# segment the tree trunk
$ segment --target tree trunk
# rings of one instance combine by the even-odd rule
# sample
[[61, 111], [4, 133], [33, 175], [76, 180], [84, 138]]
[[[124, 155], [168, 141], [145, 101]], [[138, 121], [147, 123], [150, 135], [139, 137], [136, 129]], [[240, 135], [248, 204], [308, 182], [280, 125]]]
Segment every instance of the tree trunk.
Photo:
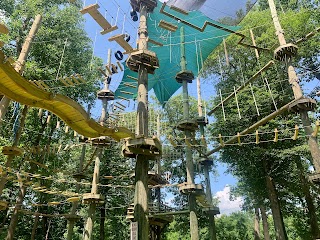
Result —
[[281, 211], [280, 204], [278, 199], [278, 195], [273, 179], [268, 173], [268, 169], [266, 160], [263, 160], [264, 169], [265, 171], [266, 185], [270, 202], [273, 218], [275, 228], [276, 238], [278, 240], [288, 240], [287, 234], [285, 228]]
[[320, 237], [319, 225], [318, 224], [316, 210], [313, 199], [311, 195], [309, 182], [306, 178], [305, 173], [305, 169], [304, 169], [300, 158], [296, 160], [296, 163], [299, 171], [301, 186], [303, 194], [304, 194], [308, 210], [308, 215], [310, 223], [310, 228], [313, 240], [314, 239], [319, 239]]
[[100, 221], [100, 240], [104, 240], [105, 238], [105, 224], [106, 214], [106, 210], [104, 207], [100, 209], [101, 218]]
[[255, 212], [254, 225], [254, 240], [260, 240], [260, 219], [259, 208], [255, 208]]
[[[11, 219], [10, 224], [8, 228], [8, 232], [6, 238], [6, 240], [13, 240], [14, 238], [14, 233], [16, 226], [18, 222], [18, 217], [19, 211], [21, 208], [26, 192], [26, 188], [21, 182], [20, 184], [20, 189], [19, 193], [13, 213], [11, 217]], [[18, 173], [17, 175], [18, 179], [21, 179], [20, 175]]]
[[35, 240], [36, 230], [38, 226], [39, 218], [39, 214], [36, 214], [35, 217], [34, 223], [31, 235], [31, 240]]
[[264, 206], [260, 206], [261, 217], [262, 219], [263, 226], [264, 240], [271, 240], [269, 232], [269, 227], [268, 220]]

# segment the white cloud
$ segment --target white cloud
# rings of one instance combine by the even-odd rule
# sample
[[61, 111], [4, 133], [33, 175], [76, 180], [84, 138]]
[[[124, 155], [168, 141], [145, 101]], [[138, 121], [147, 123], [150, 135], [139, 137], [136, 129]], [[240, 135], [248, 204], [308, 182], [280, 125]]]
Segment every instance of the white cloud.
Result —
[[232, 212], [236, 212], [241, 210], [241, 208], [240, 208], [243, 202], [242, 198], [240, 197], [237, 198], [232, 201], [230, 201], [230, 186], [226, 185], [222, 191], [218, 191], [215, 196], [216, 197], [219, 199], [219, 203], [220, 213], [223, 214], [231, 214]]

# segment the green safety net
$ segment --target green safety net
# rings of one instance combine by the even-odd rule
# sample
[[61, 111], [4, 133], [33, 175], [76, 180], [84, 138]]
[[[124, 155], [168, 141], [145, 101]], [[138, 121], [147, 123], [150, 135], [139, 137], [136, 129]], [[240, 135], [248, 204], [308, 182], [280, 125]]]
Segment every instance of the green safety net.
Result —
[[[149, 74], [148, 87], [149, 90], [153, 89], [156, 96], [161, 104], [165, 104], [169, 99], [181, 86], [175, 79], [176, 74], [181, 70], [180, 63], [180, 29], [183, 25], [185, 34], [185, 42], [187, 69], [191, 71], [197, 76], [203, 65], [203, 63], [209, 55], [230, 33], [212, 26], [207, 26], [203, 32], [183, 23], [173, 19], [161, 13], [160, 10], [163, 5], [160, 1], [157, 7], [154, 11], [148, 18], [147, 22], [148, 26], [149, 38], [163, 44], [163, 46], [154, 45], [149, 42], [148, 49], [156, 53], [159, 60], [160, 66], [156, 71], [154, 75]], [[133, 88], [127, 85], [137, 85], [137, 80], [138, 74], [125, 67], [123, 78], [115, 93], [115, 98], [124, 98], [129, 99], [136, 98], [137, 92], [137, 88]], [[186, 15], [173, 10], [166, 6], [164, 10], [198, 27], [202, 28], [205, 22], [209, 21], [234, 31], [240, 28], [235, 26], [228, 26], [212, 20], [198, 11], [193, 11]], [[163, 20], [179, 27], [176, 32], [172, 32], [159, 27], [159, 22]]]

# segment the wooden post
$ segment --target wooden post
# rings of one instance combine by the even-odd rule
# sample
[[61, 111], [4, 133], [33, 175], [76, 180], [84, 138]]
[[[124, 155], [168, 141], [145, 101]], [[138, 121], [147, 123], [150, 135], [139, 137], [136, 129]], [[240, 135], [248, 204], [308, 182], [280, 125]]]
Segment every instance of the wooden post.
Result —
[[[29, 33], [23, 44], [22, 49], [18, 58], [18, 59], [15, 64], [15, 69], [20, 75], [24, 70], [25, 64], [28, 55], [34, 38], [37, 33], [40, 26], [42, 20], [42, 16], [41, 15], [37, 15], [33, 23]], [[4, 118], [11, 100], [5, 96], [1, 99], [0, 104], [0, 126], [2, 125], [2, 121]]]
[[225, 55], [226, 65], [229, 66], [230, 65], [229, 60], [228, 52], [226, 42], [224, 38], [223, 40], [224, 49]]
[[[160, 123], [160, 115], [158, 115], [157, 118], [157, 137], [160, 141], [161, 134], [160, 133], [161, 124]], [[156, 166], [157, 174], [161, 174], [161, 166], [160, 157], [156, 159]]]
[[[14, 238], [14, 234], [18, 221], [18, 217], [19, 211], [21, 208], [26, 192], [26, 188], [21, 181], [20, 186], [20, 188], [16, 203], [13, 213], [11, 217], [10, 224], [8, 228], [8, 232], [5, 240], [13, 240]], [[17, 175], [18, 179], [21, 179], [20, 175], [18, 173]]]
[[[21, 115], [19, 127], [15, 137], [14, 142], [12, 145], [14, 147], [18, 146], [21, 136], [22, 132], [25, 122], [26, 117], [28, 110], [28, 106], [25, 105]], [[0, 195], [1, 197], [2, 193], [7, 181], [6, 176], [6, 174], [2, 174], [2, 177], [0, 181]], [[13, 161], [15, 156], [13, 155], [8, 155], [7, 160], [5, 166], [7, 168], [11, 166], [12, 161]]]
[[[149, 233], [148, 208], [148, 183], [147, 183], [149, 163], [147, 157], [143, 155], [138, 155], [137, 157], [135, 169], [135, 181], [134, 212], [134, 217], [138, 224], [138, 239], [144, 240], [148, 239]], [[140, 65], [138, 73], [138, 94], [137, 99], [138, 105], [137, 109], [136, 130], [136, 135], [141, 136], [148, 137], [148, 76], [147, 69], [145, 65]], [[140, 7], [140, 18], [139, 29], [138, 31], [139, 35], [138, 46], [139, 50], [147, 50], [148, 47], [147, 42], [147, 7], [143, 1]]]
[[[253, 46], [257, 46], [256, 45], [254, 34], [252, 29], [250, 29], [250, 33], [253, 45]], [[259, 57], [259, 52], [257, 48], [254, 49], [256, 56], [257, 60], [259, 60], [260, 56]]]
[[[205, 178], [206, 190], [206, 197], [210, 205], [211, 204], [212, 205], [213, 204], [212, 200], [211, 183], [210, 179], [209, 168], [208, 164], [204, 164], [204, 170], [203, 168]], [[214, 216], [210, 214], [208, 218], [209, 218], [209, 232], [210, 240], [215, 240], [217, 239], [216, 234], [215, 220]], [[197, 79], [197, 83], [198, 103], [198, 109], [199, 117], [203, 117], [202, 105], [201, 88], [201, 84], [199, 76]], [[200, 135], [203, 136], [204, 136], [204, 125], [202, 124], [200, 124]], [[206, 152], [207, 148], [206, 147], [202, 147], [204, 148], [204, 152]]]
[[[89, 204], [88, 217], [86, 221], [83, 236], [83, 240], [90, 240], [92, 239], [93, 227], [95, 218], [96, 204], [97, 203], [93, 202]], [[100, 161], [101, 156], [102, 152], [102, 148], [98, 148], [97, 152], [96, 153], [95, 164], [93, 176], [91, 191], [92, 194], [97, 194], [98, 192], [99, 175]]]
[[255, 209], [254, 225], [254, 240], [260, 240], [260, 218], [259, 209], [257, 206]]
[[[308, 115], [308, 111], [304, 110], [300, 110], [299, 112], [301, 120], [305, 130], [307, 136], [309, 135], [308, 143], [312, 157], [313, 161], [313, 165], [315, 169], [316, 173], [320, 173], [320, 151], [319, 146], [317, 141], [317, 137], [312, 135], [313, 131], [310, 119]], [[289, 78], [289, 82], [292, 87], [295, 99], [299, 99], [304, 95], [299, 84], [299, 80], [296, 72], [294, 67], [292, 65], [290, 57], [289, 59], [286, 59], [287, 69]], [[280, 24], [274, 0], [268, 0], [269, 5], [276, 32], [280, 45], [286, 45], [286, 41], [284, 36], [284, 32]]]
[[[75, 220], [73, 219], [68, 219], [67, 236], [67, 240], [72, 240], [73, 235], [73, 231], [75, 223]], [[79, 173], [81, 173], [83, 168], [83, 164], [85, 156], [86, 149], [86, 145], [83, 145], [80, 159], [79, 169]], [[74, 202], [73, 201], [71, 210], [70, 214], [72, 215], [75, 215], [77, 207], [78, 207], [78, 202]], [[76, 184], [76, 192], [78, 193], [80, 190], [80, 184]], [[79, 182], [82, 180], [79, 178], [78, 177], [77, 182]]]
[[[189, 196], [190, 224], [191, 240], [199, 240], [198, 223], [196, 212], [196, 200], [195, 195], [191, 194]], [[187, 184], [194, 184], [194, 167], [193, 163], [191, 147], [187, 144], [185, 147], [186, 164], [187, 176]], [[189, 105], [188, 84], [188, 80], [184, 79], [182, 80], [183, 92], [183, 116], [185, 120], [189, 120]], [[180, 31], [181, 43], [181, 61], [180, 63], [182, 72], [186, 70], [186, 66], [185, 43], [185, 38], [184, 27], [181, 27]], [[190, 130], [185, 129], [185, 135], [187, 139], [191, 139], [191, 134]]]

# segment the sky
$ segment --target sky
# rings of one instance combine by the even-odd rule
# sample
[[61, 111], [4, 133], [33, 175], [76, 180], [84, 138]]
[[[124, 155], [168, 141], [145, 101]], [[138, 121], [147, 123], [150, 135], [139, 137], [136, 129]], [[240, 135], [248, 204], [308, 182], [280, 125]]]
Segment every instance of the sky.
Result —
[[[110, 0], [106, 1], [86, 0], [83, 6], [87, 6], [91, 4], [98, 3], [100, 7], [99, 10], [112, 25], [117, 25], [119, 29], [103, 36], [99, 33], [101, 29], [99, 25], [95, 22], [89, 14], [85, 14], [85, 28], [90, 38], [91, 38], [94, 49], [94, 55], [102, 58], [106, 64], [107, 58], [107, 53], [109, 48], [113, 50], [112, 61], [114, 64], [116, 61], [114, 53], [119, 50], [123, 49], [114, 42], [109, 42], [108, 40], [111, 36], [122, 33], [128, 33], [131, 37], [131, 41], [129, 42], [133, 47], [137, 39], [138, 22], [133, 22], [130, 17], [130, 12], [131, 8], [128, 0]], [[232, 175], [226, 173], [227, 167], [219, 163], [217, 168], [218, 176], [214, 176], [211, 173], [211, 188], [214, 195], [220, 198], [220, 205], [219, 205], [221, 213], [229, 213], [240, 210], [241, 199], [237, 199], [234, 201], [229, 202], [230, 185], [235, 185], [237, 181]], [[213, 13], [216, 12], [215, 17], [228, 16], [234, 16], [235, 12], [235, 5], [231, 4], [232, 0], [221, 1], [213, 0], [209, 0], [204, 4], [203, 9], [207, 12]], [[202, 86], [202, 95], [204, 99], [207, 99], [215, 94], [215, 92], [212, 85], [207, 83], [207, 81], [203, 81]], [[110, 88], [115, 91], [122, 78], [122, 73], [113, 76]], [[93, 110], [92, 115], [93, 118], [98, 118], [101, 110], [101, 105], [97, 100], [97, 103]], [[189, 96], [197, 97], [195, 80], [193, 84], [189, 84]], [[242, 0], [238, 2], [245, 6], [246, 0]], [[177, 94], [181, 93], [181, 88], [177, 93]]]

